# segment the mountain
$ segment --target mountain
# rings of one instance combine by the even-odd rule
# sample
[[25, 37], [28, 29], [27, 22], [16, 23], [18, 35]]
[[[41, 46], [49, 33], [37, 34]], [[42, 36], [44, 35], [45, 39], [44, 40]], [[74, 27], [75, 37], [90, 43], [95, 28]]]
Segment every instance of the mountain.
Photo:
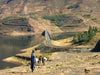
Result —
[[[74, 32], [83, 31], [87, 30], [90, 25], [93, 26], [98, 26], [96, 27], [100, 28], [100, 17], [99, 19], [100, 15], [100, 0], [0, 0], [0, 33], [10, 33], [14, 31], [23, 32], [41, 33], [46, 29], [48, 29], [51, 33], [54, 32], [63, 32], [61, 31]], [[43, 16], [54, 16], [57, 15], [66, 15], [60, 21], [62, 22], [59, 22], [57, 21], [59, 20], [55, 20], [56, 22], [48, 20], [43, 18]], [[61, 25], [59, 27], [58, 23]]]

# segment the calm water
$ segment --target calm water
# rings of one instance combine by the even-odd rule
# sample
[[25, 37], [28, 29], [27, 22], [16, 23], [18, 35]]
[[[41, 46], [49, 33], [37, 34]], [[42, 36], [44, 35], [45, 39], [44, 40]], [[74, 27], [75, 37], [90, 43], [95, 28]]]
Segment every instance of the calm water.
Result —
[[2, 59], [12, 56], [16, 55], [16, 54], [21, 52], [21, 50], [35, 45], [36, 44], [40, 42], [39, 40], [37, 41], [36, 41], [38, 38], [34, 36], [26, 36], [16, 37], [4, 36], [0, 36], [0, 69], [5, 69], [7, 67], [11, 67], [9, 68], [17, 66], [19, 66], [11, 63], [3, 62]]

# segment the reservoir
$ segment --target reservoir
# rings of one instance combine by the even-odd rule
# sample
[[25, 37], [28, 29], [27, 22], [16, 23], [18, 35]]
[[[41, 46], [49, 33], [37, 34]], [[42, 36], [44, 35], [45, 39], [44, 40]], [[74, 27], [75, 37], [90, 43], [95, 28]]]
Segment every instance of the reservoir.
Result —
[[16, 37], [6, 36], [0, 36], [0, 69], [4, 69], [8, 67], [10, 68], [18, 66], [18, 65], [6, 62], [2, 61], [4, 59], [8, 57], [14, 56], [18, 53], [21, 53], [21, 50], [27, 48], [31, 47], [41, 42], [42, 40], [41, 38], [40, 41], [38, 37], [40, 36], [36, 36], [34, 35], [32, 36], [19, 36], [21, 37], [17, 36]]

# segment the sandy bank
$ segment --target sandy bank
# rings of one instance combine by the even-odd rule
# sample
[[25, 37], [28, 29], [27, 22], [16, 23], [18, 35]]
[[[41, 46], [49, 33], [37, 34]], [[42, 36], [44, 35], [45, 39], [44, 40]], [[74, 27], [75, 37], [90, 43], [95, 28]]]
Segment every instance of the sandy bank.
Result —
[[35, 35], [35, 33], [33, 32], [22, 32], [14, 31], [10, 33], [6, 33], [6, 35], [15, 36], [20, 36], [31, 35]]
[[[17, 56], [14, 56], [3, 59], [3, 61], [12, 63], [25, 65], [30, 64], [30, 60], [26, 60], [29, 59], [30, 59], [32, 50], [34, 50], [36, 46], [37, 47], [39, 45], [38, 43], [38, 45], [25, 49], [24, 49], [20, 51], [24, 53], [19, 53], [15, 55]], [[38, 57], [43, 54], [40, 53], [40, 50], [36, 50], [38, 51], [35, 51], [36, 57]]]

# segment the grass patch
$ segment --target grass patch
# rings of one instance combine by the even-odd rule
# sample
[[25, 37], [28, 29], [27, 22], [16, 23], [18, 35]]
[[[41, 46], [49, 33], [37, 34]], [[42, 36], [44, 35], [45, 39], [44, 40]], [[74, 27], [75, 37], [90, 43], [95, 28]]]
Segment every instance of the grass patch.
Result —
[[48, 69], [50, 69], [50, 67], [45, 67]]
[[12, 16], [8, 17], [7, 17], [1, 20], [0, 23], [4, 23], [7, 22], [12, 18], [14, 17]]
[[51, 56], [53, 54], [51, 53], [43, 53], [43, 55], [49, 56], [47, 55]]
[[68, 51], [68, 48], [66, 47], [56, 47], [44, 46], [41, 50], [41, 52], [46, 53], [58, 52], [63, 51]]
[[56, 66], [63, 66], [63, 64], [56, 64]]
[[10, 69], [10, 67], [8, 66], [4, 69]]
[[53, 55], [51, 54], [53, 53], [43, 53], [43, 57], [46, 56], [48, 60], [50, 59], [49, 56]]
[[85, 18], [91, 18], [91, 15], [90, 14], [86, 14], [82, 16]]
[[60, 33], [51, 35], [51, 39], [54, 40], [59, 40], [67, 38], [74, 36], [75, 32], [69, 32], [71, 33], [67, 32], [69, 33], [65, 32], [64, 33]]
[[52, 16], [43, 16], [43, 19], [45, 19], [49, 20], [53, 23], [55, 23], [55, 25], [59, 26], [59, 27], [63, 25], [62, 21], [63, 19], [64, 18], [68, 15], [54, 15]]
[[30, 13], [27, 15], [33, 15], [38, 14], [36, 12], [34, 13]]
[[43, 48], [44, 48], [45, 45], [43, 41], [39, 46], [34, 49], [39, 50]]

